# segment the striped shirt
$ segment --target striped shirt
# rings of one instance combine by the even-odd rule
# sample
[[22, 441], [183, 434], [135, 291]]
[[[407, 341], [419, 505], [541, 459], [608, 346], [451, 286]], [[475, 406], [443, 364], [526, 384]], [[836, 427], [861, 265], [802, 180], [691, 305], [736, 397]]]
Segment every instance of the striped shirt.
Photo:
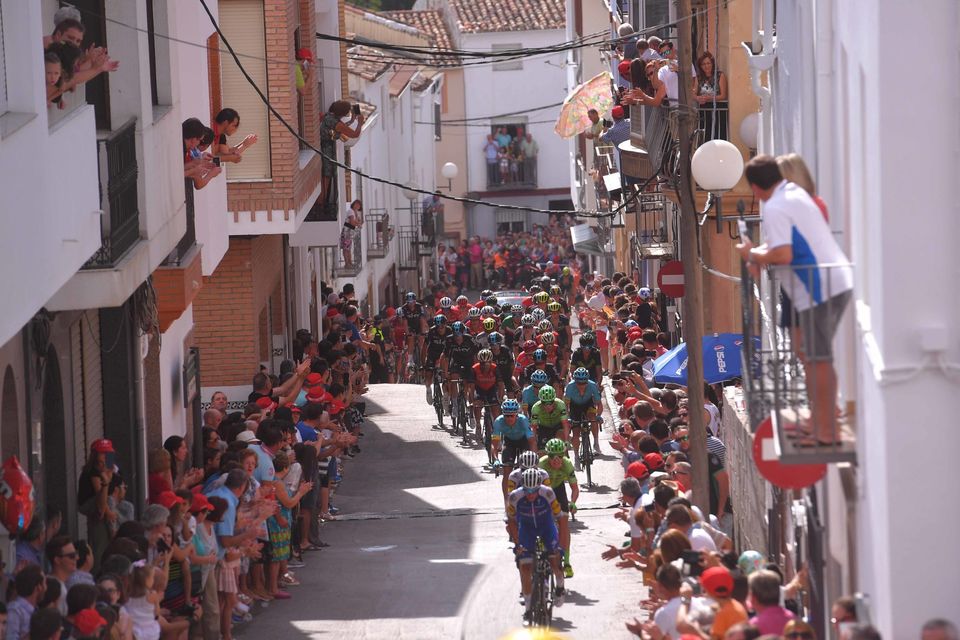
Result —
[[717, 456], [723, 466], [726, 467], [726, 448], [723, 442], [718, 438], [708, 433], [707, 438], [707, 449], [709, 454]]

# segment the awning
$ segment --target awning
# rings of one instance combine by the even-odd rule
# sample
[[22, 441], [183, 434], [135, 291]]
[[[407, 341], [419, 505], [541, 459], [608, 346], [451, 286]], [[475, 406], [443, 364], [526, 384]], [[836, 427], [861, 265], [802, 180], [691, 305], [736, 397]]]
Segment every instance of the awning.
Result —
[[575, 251], [586, 254], [602, 256], [606, 255], [594, 230], [589, 224], [581, 224], [571, 227], [570, 232]]

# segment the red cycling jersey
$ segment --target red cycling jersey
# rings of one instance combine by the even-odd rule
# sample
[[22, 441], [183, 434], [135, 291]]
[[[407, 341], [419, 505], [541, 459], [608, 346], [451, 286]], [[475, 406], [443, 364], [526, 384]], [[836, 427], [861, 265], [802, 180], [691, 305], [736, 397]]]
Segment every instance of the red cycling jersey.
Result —
[[485, 369], [484, 364], [477, 362], [472, 367], [474, 373], [475, 379], [474, 383], [477, 388], [484, 390], [489, 390], [496, 386], [497, 382], [497, 369], [495, 365], [489, 363]]

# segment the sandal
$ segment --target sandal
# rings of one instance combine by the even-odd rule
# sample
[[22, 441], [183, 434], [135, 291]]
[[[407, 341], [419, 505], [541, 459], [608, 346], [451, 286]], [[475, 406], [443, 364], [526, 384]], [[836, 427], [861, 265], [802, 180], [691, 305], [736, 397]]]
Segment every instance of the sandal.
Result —
[[324, 521], [331, 521], [339, 519], [328, 512], [325, 512], [320, 514], [320, 519]]

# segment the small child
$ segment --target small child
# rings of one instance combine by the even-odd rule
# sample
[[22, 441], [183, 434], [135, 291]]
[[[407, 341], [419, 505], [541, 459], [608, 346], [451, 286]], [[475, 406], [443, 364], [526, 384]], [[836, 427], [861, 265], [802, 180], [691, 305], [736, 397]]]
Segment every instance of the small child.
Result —
[[46, 52], [44, 56], [47, 100], [49, 105], [56, 105], [60, 110], [64, 108], [62, 97], [59, 90], [62, 85], [63, 77], [63, 70], [60, 58], [55, 52]]
[[124, 607], [133, 622], [134, 637], [138, 640], [159, 640], [161, 633], [161, 628], [158, 619], [160, 594], [153, 589], [155, 578], [155, 567], [149, 563], [139, 566], [134, 566], [132, 573], [132, 582], [130, 596]]

